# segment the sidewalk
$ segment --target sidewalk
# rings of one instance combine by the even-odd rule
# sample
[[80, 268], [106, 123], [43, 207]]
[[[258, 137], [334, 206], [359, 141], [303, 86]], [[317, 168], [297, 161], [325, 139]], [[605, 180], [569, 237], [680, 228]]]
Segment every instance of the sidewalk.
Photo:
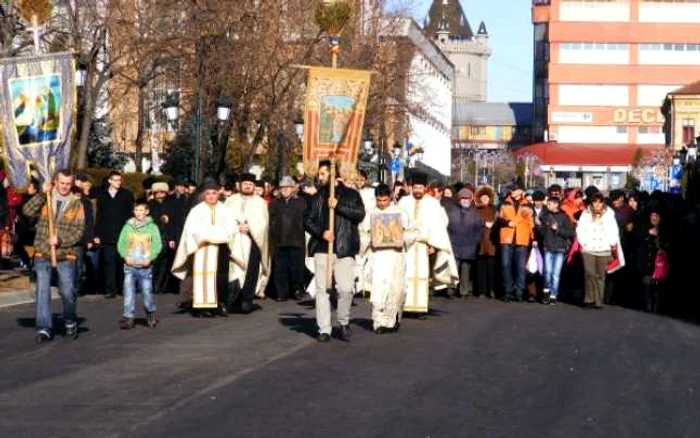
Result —
[[[34, 303], [36, 298], [35, 285], [30, 282], [28, 277], [15, 271], [0, 271], [0, 308], [3, 308], [23, 304]], [[55, 299], [59, 297], [57, 288], [52, 287], [52, 298]]]

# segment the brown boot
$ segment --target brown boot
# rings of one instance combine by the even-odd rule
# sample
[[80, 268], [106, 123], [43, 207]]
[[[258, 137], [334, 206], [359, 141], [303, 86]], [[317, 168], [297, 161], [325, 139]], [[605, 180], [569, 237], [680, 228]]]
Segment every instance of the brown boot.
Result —
[[119, 320], [119, 326], [121, 330], [129, 330], [133, 328], [134, 326], [134, 322], [133, 318], [123, 317]]

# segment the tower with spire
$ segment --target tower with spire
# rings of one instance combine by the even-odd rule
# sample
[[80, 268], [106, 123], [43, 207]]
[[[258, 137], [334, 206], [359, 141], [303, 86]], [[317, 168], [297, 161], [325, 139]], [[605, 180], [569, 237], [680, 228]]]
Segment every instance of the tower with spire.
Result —
[[424, 23], [424, 31], [428, 37], [432, 39], [448, 57], [455, 66], [455, 80], [454, 99], [456, 103], [486, 102], [487, 93], [487, 66], [491, 51], [488, 34], [485, 23], [481, 22], [475, 35], [472, 29], [459, 0], [434, 0], [432, 4]]

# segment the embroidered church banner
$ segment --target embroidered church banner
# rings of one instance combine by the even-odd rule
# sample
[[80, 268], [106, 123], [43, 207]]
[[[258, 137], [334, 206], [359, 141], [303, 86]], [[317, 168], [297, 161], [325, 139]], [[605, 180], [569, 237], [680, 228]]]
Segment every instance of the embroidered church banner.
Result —
[[0, 60], [0, 122], [3, 126], [2, 133], [3, 150], [7, 172], [11, 185], [20, 190], [26, 188], [29, 180], [31, 166], [35, 167], [42, 180], [50, 179], [55, 170], [69, 167], [71, 149], [74, 139], [73, 131], [74, 127], [76, 102], [74, 56], [69, 52], [28, 57], [8, 58]]
[[310, 67], [305, 106], [305, 114], [304, 147], [303, 154], [306, 173], [313, 176], [317, 171], [319, 161], [330, 157], [334, 154], [340, 165], [341, 176], [348, 177], [354, 174], [362, 135], [371, 75], [371, 71]]

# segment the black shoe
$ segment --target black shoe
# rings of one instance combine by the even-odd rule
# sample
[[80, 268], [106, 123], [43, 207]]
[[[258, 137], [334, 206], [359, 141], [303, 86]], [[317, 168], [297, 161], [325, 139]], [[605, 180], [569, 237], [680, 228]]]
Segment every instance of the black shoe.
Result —
[[320, 343], [326, 343], [330, 341], [331, 340], [331, 336], [330, 335], [325, 333], [322, 333], [318, 335], [317, 340]]
[[401, 324], [398, 321], [393, 328], [392, 331], [394, 332], [398, 332], [400, 329]]
[[392, 330], [385, 327], [379, 327], [375, 329], [374, 328], [374, 333], [379, 335], [391, 332]]
[[274, 300], [277, 302], [281, 302], [280, 303], [289, 301], [287, 297], [278, 297]]
[[527, 301], [529, 303], [535, 303], [536, 301], [535, 297], [531, 296], [528, 296]]
[[51, 341], [53, 337], [50, 331], [45, 329], [40, 329], [42, 330], [38, 330], [35, 336], [35, 341], [40, 344], [43, 343]]
[[511, 297], [508, 295], [504, 295], [501, 299], [504, 303], [508, 303], [512, 301]]
[[71, 323], [66, 323], [65, 329], [66, 331], [66, 337], [69, 339], [73, 340], [77, 339], [78, 335], [78, 325], [75, 321]]
[[227, 308], [226, 305], [222, 304], [219, 304], [218, 309], [218, 315], [222, 317], [228, 317], [229, 313]]
[[114, 299], [116, 296], [116, 294], [112, 293], [106, 293], [105, 296], [106, 299]]
[[512, 301], [516, 302], [517, 303], [522, 303], [524, 302], [523, 298], [518, 296], [518, 297], [513, 298]]
[[542, 298], [542, 302], [540, 302], [544, 305], [550, 305], [551, 303], [551, 298], [547, 295], [546, 295]]
[[341, 325], [340, 328], [339, 332], [339, 336], [340, 340], [347, 342], [350, 342], [352, 336], [352, 332], [349, 325]]
[[249, 301], [243, 301], [241, 304], [240, 309], [240, 313], [245, 314], [249, 314], [257, 310], [261, 310], [261, 306], [260, 306]]

